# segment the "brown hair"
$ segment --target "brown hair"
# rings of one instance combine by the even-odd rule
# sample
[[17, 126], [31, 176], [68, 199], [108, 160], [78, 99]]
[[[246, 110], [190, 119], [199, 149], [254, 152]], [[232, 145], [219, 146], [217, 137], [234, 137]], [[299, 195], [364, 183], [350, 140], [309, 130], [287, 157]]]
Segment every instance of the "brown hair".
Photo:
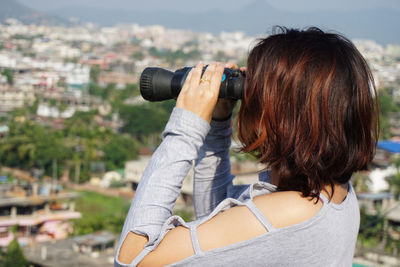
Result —
[[339, 34], [325, 33], [317, 28], [310, 28], [304, 31], [283, 28], [279, 28], [280, 32], [260, 40], [250, 52], [247, 63], [247, 83], [243, 102], [239, 111], [238, 136], [243, 145], [242, 151], [254, 153], [260, 161], [275, 169], [279, 179], [278, 190], [290, 190], [301, 191], [304, 197], [310, 196], [315, 197], [327, 185], [341, 184], [348, 182], [353, 172], [367, 169], [374, 155], [378, 132], [377, 101], [373, 78], [366, 62], [354, 45], [347, 39]]

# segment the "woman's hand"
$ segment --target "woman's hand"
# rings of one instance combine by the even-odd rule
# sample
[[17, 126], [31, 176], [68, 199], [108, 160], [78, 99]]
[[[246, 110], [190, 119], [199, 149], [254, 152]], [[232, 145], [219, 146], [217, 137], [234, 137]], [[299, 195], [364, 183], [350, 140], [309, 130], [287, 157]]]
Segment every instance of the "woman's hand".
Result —
[[210, 123], [214, 108], [218, 100], [219, 90], [224, 70], [224, 65], [220, 63], [211, 63], [206, 69], [202, 76], [203, 64], [200, 63], [191, 70], [177, 99], [176, 107], [182, 108], [191, 111], [205, 120]]
[[[212, 119], [214, 120], [221, 121], [229, 119], [232, 114], [232, 112], [237, 102], [236, 100], [221, 98], [220, 100], [219, 98], [212, 114]], [[231, 62], [225, 64], [224, 68], [238, 69], [237, 65]], [[242, 71], [247, 70], [243, 67], [239, 69]]]
[[[229, 99], [218, 99], [220, 85], [224, 68], [238, 69], [237, 65], [233, 63], [226, 63], [225, 66], [220, 63], [213, 63], [208, 66], [203, 76], [201, 75], [204, 65], [200, 63], [191, 70], [178, 97], [176, 106], [182, 108], [186, 109], [200, 116], [208, 122], [210, 122], [211, 118], [215, 120], [225, 120], [230, 117], [237, 101]], [[240, 70], [244, 71], [247, 69], [241, 66]]]

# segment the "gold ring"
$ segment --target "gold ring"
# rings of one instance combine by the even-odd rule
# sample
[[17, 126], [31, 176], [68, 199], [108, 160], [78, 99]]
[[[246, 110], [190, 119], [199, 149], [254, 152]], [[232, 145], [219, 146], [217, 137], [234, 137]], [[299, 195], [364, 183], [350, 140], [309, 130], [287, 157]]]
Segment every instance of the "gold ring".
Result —
[[201, 82], [206, 82], [210, 83], [211, 80], [207, 78], [202, 77], [200, 81]]

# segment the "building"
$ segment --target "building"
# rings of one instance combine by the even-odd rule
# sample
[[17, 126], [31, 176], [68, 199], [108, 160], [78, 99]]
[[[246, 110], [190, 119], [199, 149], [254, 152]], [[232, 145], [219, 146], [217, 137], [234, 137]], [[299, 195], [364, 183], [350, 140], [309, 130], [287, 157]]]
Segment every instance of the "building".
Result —
[[27, 91], [19, 89], [16, 88], [8, 85], [0, 85], [0, 111], [5, 112], [7, 112], [17, 108], [21, 108], [25, 106], [27, 104], [31, 105], [35, 100], [35, 96], [33, 90], [27, 90]]
[[46, 242], [40, 243], [35, 246], [27, 247], [23, 248], [24, 254], [28, 261], [36, 266], [51, 267], [55, 266], [59, 267], [82, 266], [112, 266], [114, 261], [115, 245], [116, 247], [117, 236], [111, 233], [104, 231], [99, 232], [82, 236], [61, 240], [54, 242]]
[[63, 239], [67, 237], [72, 231], [72, 225], [70, 221], [81, 217], [80, 213], [75, 211], [75, 204], [74, 200], [79, 196], [77, 193], [64, 191], [59, 185], [48, 183], [40, 184], [36, 182], [14, 182], [10, 183], [5, 180], [0, 186], [0, 246], [5, 247], [12, 241], [15, 235], [23, 246], [45, 241]]
[[111, 83], [115, 84], [118, 89], [122, 89], [128, 84], [136, 84], [138, 81], [138, 77], [135, 75], [128, 74], [120, 72], [102, 72], [99, 77], [99, 84], [104, 87]]
[[[135, 191], [140, 181], [144, 171], [150, 160], [150, 156], [142, 156], [137, 160], [125, 162], [125, 179], [123, 180], [128, 186]], [[182, 185], [181, 194], [176, 203], [176, 207], [180, 207], [187, 206], [193, 203], [193, 169], [191, 169], [187, 176], [184, 180]]]

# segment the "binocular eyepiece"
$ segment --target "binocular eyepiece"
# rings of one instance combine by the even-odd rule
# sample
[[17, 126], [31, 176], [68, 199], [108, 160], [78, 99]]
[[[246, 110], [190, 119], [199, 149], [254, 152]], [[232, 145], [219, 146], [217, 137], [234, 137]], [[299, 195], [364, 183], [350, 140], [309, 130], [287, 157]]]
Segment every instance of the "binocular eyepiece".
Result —
[[[174, 72], [169, 71], [162, 68], [152, 67], [147, 67], [142, 73], [140, 79], [140, 91], [143, 98], [149, 101], [162, 101], [176, 98], [179, 94], [183, 86], [188, 74], [193, 67], [185, 67]], [[242, 99], [244, 91], [246, 73], [239, 70], [229, 68], [225, 68], [220, 85], [219, 98], [227, 98], [235, 100]], [[203, 69], [203, 74], [207, 67], [206, 65]]]

